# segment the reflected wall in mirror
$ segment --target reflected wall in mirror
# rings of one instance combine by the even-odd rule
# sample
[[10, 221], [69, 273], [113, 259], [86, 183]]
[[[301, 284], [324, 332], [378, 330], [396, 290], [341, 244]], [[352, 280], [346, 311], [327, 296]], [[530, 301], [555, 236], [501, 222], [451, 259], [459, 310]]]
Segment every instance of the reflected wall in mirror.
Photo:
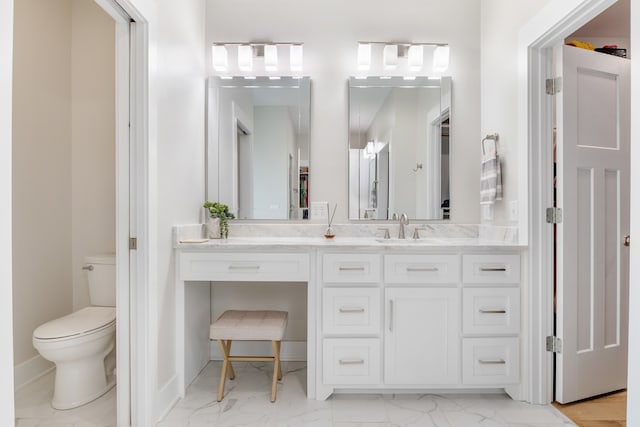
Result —
[[450, 218], [450, 175], [449, 138], [451, 102], [451, 77], [436, 78], [420, 77], [411, 80], [403, 77], [379, 77], [353, 78], [349, 78], [349, 219], [372, 220], [388, 220], [405, 213], [412, 219], [427, 220], [445, 220]]
[[250, 79], [243, 77], [224, 78], [212, 77], [208, 79], [207, 160], [207, 200], [216, 201], [227, 204], [238, 219], [307, 219], [309, 195], [309, 145], [310, 79], [306, 77], [295, 78], [291, 77], [258, 77]]

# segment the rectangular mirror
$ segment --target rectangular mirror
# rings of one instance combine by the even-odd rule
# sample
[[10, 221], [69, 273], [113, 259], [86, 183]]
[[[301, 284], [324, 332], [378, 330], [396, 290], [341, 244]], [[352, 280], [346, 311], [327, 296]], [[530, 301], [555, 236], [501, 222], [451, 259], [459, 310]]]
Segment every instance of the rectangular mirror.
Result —
[[253, 78], [239, 77], [228, 78], [210, 77], [208, 81], [207, 102], [207, 200], [226, 203], [238, 219], [308, 219], [309, 185], [309, 151], [310, 79], [306, 77], [257, 77]]
[[349, 220], [388, 220], [405, 213], [412, 219], [425, 220], [446, 220], [450, 218], [450, 148], [449, 132], [451, 121], [451, 77], [418, 77], [411, 79], [400, 77], [376, 77], [358, 78], [350, 77], [349, 82]]

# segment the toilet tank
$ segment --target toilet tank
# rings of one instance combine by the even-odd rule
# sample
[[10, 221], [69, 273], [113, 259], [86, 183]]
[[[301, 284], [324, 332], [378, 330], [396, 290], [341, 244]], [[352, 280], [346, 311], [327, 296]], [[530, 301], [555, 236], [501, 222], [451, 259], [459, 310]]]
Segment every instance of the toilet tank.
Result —
[[87, 270], [90, 304], [96, 306], [116, 306], [116, 275], [115, 254], [100, 254], [102, 255], [87, 256], [84, 258], [85, 266]]

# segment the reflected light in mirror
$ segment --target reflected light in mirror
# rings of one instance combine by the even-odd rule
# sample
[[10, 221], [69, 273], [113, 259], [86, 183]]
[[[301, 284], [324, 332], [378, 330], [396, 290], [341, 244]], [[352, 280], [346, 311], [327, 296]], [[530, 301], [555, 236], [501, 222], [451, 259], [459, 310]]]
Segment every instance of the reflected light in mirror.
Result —
[[212, 45], [212, 58], [213, 66], [216, 71], [227, 71], [228, 65], [227, 50], [225, 46], [221, 45]]

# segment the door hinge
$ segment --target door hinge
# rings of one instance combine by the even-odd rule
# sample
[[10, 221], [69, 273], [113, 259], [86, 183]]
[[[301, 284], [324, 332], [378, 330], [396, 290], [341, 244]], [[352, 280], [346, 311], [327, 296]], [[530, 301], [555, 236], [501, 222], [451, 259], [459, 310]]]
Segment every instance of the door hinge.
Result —
[[129, 239], [129, 249], [132, 250], [137, 250], [137, 238], [133, 237], [132, 237], [130, 238]]
[[555, 208], [551, 207], [546, 209], [546, 222], [552, 224], [557, 224], [562, 223], [562, 208]]
[[546, 82], [546, 94], [550, 95], [554, 95], [561, 92], [562, 80], [561, 76], [556, 78], [552, 78], [546, 79], [545, 84]]
[[558, 353], [562, 353], [562, 342], [561, 338], [554, 336], [547, 336], [546, 339], [546, 351], [549, 352]]

